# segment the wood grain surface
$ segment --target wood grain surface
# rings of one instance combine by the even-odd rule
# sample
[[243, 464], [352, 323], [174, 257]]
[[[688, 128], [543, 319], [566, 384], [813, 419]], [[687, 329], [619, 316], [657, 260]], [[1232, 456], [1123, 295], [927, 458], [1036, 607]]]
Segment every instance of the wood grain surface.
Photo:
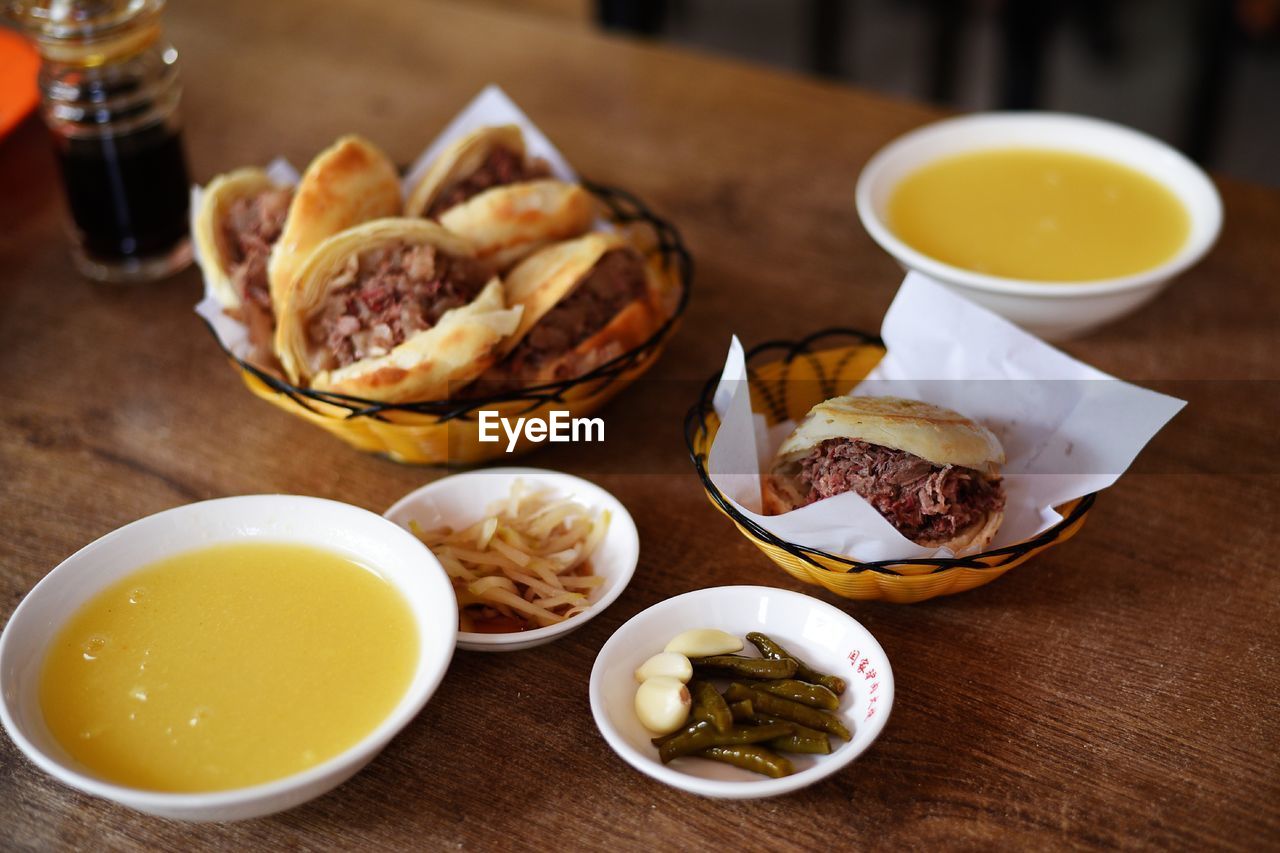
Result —
[[[236, 824], [191, 826], [149, 818], [62, 787], [0, 737], [0, 849], [242, 849], [676, 849], [1124, 847], [1275, 849], [1280, 843], [1280, 571], [1276, 571], [1280, 412], [1280, 192], [1221, 180], [1227, 220], [1218, 248], [1149, 308], [1065, 348], [1101, 369], [1186, 397], [1191, 403], [1097, 506], [1080, 536], [978, 591], [908, 607], [843, 601], [812, 587], [803, 590], [842, 606], [880, 639], [896, 671], [894, 713], [877, 744], [843, 773], [790, 796], [759, 802], [711, 802], [668, 788], [632, 770], [605, 746], [588, 712], [587, 677], [597, 649], [620, 624], [643, 608], [683, 591], [731, 582], [803, 588], [765, 559], [709, 506], [685, 456], [680, 425], [696, 385], [721, 363], [730, 332], [752, 343], [838, 324], [876, 330], [902, 274], [858, 225], [852, 200], [857, 172], [875, 148], [936, 115], [921, 107], [770, 71], [602, 36], [552, 21], [418, 0], [277, 2], [172, 3], [166, 20], [184, 59], [187, 140], [195, 179], [283, 154], [300, 164], [342, 132], [361, 131], [405, 163], [487, 82], [502, 84], [588, 177], [630, 187], [680, 226], [697, 260], [697, 286], [686, 322], [652, 375], [606, 409], [610, 441], [596, 450], [547, 449], [522, 461], [589, 476], [629, 505], [642, 535], [642, 560], [632, 585], [610, 609], [561, 642], [516, 654], [459, 653], [435, 699], [367, 769], [328, 795], [282, 815]], [[0, 147], [0, 620], [48, 570], [84, 544], [132, 519], [189, 501], [241, 493], [292, 492], [335, 498], [379, 511], [439, 473], [362, 455], [247, 394], [191, 310], [201, 288], [194, 269], [165, 284], [131, 289], [96, 286], [75, 275], [67, 256], [56, 171], [42, 128], [29, 120]]]

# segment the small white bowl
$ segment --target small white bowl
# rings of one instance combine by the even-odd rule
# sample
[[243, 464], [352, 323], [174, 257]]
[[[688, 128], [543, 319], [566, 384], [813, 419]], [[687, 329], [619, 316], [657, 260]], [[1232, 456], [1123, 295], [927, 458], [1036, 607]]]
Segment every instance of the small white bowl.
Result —
[[[279, 494], [223, 498], [182, 506], [135, 521], [91, 543], [62, 562], [33, 588], [14, 612], [0, 638], [0, 720], [17, 746], [40, 768], [74, 788], [148, 813], [178, 820], [227, 821], [261, 816], [290, 808], [327, 792], [366, 765], [424, 706], [443, 678], [454, 649], [457, 614], [448, 578], [436, 559], [417, 539], [375, 514], [354, 506], [316, 498]], [[69, 756], [48, 731], [38, 703], [38, 682], [47, 647], [67, 619], [99, 591], [146, 565], [183, 552], [216, 544], [254, 540], [307, 544], [340, 553], [372, 567], [404, 596], [415, 618], [420, 644], [417, 667], [402, 700], [376, 728], [345, 752], [302, 772], [256, 786], [205, 793], [170, 793], [136, 789], [103, 780]]]
[[[782, 589], [754, 586], [729, 586], [698, 590], [663, 601], [637, 614], [614, 633], [598, 653], [591, 675], [589, 691], [592, 714], [606, 742], [632, 767], [668, 785], [708, 797], [742, 799], [774, 796], [802, 788], [841, 770], [866, 749], [881, 732], [891, 711], [894, 694], [893, 672], [883, 650], [871, 634], [844, 611], [812, 597]], [[643, 727], [633, 710], [637, 685], [633, 673], [648, 657], [663, 650], [669, 640], [686, 629], [718, 628], [745, 639], [747, 633], [759, 630], [818, 670], [842, 677], [849, 684], [837, 711], [854, 733], [850, 743], [832, 737], [833, 751], [830, 755], [788, 755], [797, 772], [777, 780], [717, 762], [687, 756], [663, 765], [651, 740], [654, 735]], [[747, 643], [744, 653], [754, 656], [755, 650]]]
[[464, 650], [488, 652], [516, 651], [544, 644], [572, 632], [603, 611], [619, 597], [630, 581], [638, 564], [639, 536], [634, 521], [624, 505], [609, 492], [582, 478], [546, 469], [512, 467], [481, 469], [444, 477], [405, 496], [385, 512], [385, 517], [407, 529], [411, 521], [416, 521], [424, 530], [446, 526], [457, 529], [468, 526], [484, 518], [489, 505], [507, 497], [514, 482], [519, 479], [535, 485], [552, 488], [559, 496], [570, 498], [589, 508], [608, 510], [611, 514], [609, 529], [591, 560], [593, 573], [604, 578], [604, 583], [589, 592], [591, 606], [583, 612], [558, 624], [520, 632], [502, 633], [458, 632], [457, 646]]
[[[876, 153], [862, 170], [856, 186], [856, 205], [861, 221], [873, 239], [905, 268], [922, 272], [1045, 339], [1060, 340], [1077, 336], [1133, 311], [1156, 296], [1171, 279], [1198, 261], [1215, 243], [1222, 223], [1222, 204], [1216, 188], [1205, 173], [1175, 149], [1151, 137], [1121, 125], [1082, 116], [1041, 112], [975, 114], [936, 122], [903, 135]], [[1190, 233], [1174, 257], [1154, 268], [1128, 276], [1084, 282], [1029, 282], [989, 275], [956, 267], [921, 253], [902, 241], [888, 228], [886, 210], [895, 187], [905, 176], [940, 158], [972, 151], [1012, 147], [1048, 148], [1095, 156], [1135, 169], [1167, 187], [1184, 204], [1190, 219]]]

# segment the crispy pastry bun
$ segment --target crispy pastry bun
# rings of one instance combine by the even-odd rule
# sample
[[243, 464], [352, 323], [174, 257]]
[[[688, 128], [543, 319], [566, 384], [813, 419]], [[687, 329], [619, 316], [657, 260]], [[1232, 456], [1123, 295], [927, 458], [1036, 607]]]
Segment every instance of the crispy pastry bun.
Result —
[[438, 220], [449, 230], [466, 237], [476, 247], [476, 256], [500, 269], [506, 269], [542, 246], [582, 234], [589, 228], [596, 214], [595, 204], [591, 195], [579, 185], [553, 179], [540, 179], [491, 188], [445, 211]]
[[224, 308], [233, 311], [241, 307], [241, 297], [236, 291], [229, 276], [230, 252], [223, 226], [229, 208], [236, 200], [283, 188], [274, 182], [263, 170], [256, 168], [243, 168], [214, 178], [204, 190], [196, 216], [194, 236], [201, 261], [201, 265], [213, 295]]
[[430, 245], [453, 257], [474, 257], [470, 244], [435, 223], [423, 219], [391, 218], [366, 223], [333, 236], [316, 248], [305, 261], [294, 279], [276, 334], [276, 347], [290, 380], [313, 388], [389, 402], [440, 400], [478, 376], [496, 360], [498, 344], [518, 326], [522, 308], [507, 308], [500, 278], [493, 276], [471, 303], [446, 311], [434, 326], [414, 333], [384, 356], [366, 358], [333, 370], [317, 369], [317, 352], [308, 339], [308, 326], [314, 314], [321, 310], [335, 282], [352, 256], [392, 244]]
[[[586, 280], [604, 254], [616, 250], [637, 252], [622, 236], [606, 232], [593, 232], [581, 237], [543, 248], [516, 266], [505, 279], [508, 305], [523, 307], [523, 316], [514, 333], [503, 342], [500, 353], [505, 358], [541, 319]], [[640, 263], [646, 277], [644, 294], [623, 307], [607, 324], [569, 351], [540, 365], [537, 375], [517, 378], [532, 381], [549, 381], [561, 377], [563, 367], [572, 365], [578, 375], [643, 343], [661, 323], [661, 315], [655, 304], [659, 285], [653, 267], [640, 256]]]
[[523, 159], [526, 153], [522, 132], [516, 124], [480, 128], [455, 141], [438, 156], [412, 190], [405, 207], [406, 216], [423, 217], [443, 192], [466, 178], [479, 169], [494, 150], [501, 148], [509, 149]]
[[[763, 506], [766, 514], [782, 514], [805, 504], [806, 494], [800, 480], [800, 461], [823, 442], [830, 439], [852, 439], [913, 454], [937, 466], [951, 465], [971, 469], [988, 478], [998, 478], [1006, 456], [998, 439], [990, 430], [954, 411], [922, 402], [892, 397], [867, 397], [839, 396], [815, 405], [780, 447], [769, 472], [763, 479]], [[991, 542], [1004, 517], [1002, 510], [991, 513], [945, 541], [916, 541], [928, 547], [946, 547], [958, 554], [980, 550]]]
[[273, 248], [268, 267], [268, 275], [273, 305], [279, 322], [285, 296], [290, 290], [290, 283], [310, 254], [321, 242], [343, 230], [368, 221], [397, 215], [402, 204], [396, 169], [386, 156], [370, 142], [358, 136], [349, 135], [341, 138], [314, 158], [300, 180], [280, 237]]
[[[539, 178], [489, 188], [444, 211], [438, 218], [442, 225], [470, 240], [476, 247], [477, 257], [501, 269], [506, 269], [541, 246], [580, 234], [588, 229], [596, 213], [594, 200], [588, 192], [578, 185], [550, 178]], [[523, 159], [527, 153], [521, 130], [515, 124], [480, 128], [454, 142], [440, 154], [410, 193], [404, 212], [409, 216], [425, 216], [440, 196], [478, 170], [496, 149], [508, 149]]]

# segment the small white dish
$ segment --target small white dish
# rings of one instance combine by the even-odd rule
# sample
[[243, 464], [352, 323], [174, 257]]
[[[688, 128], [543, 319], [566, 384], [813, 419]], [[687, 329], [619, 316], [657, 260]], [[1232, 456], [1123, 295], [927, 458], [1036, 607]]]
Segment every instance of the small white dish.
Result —
[[[1042, 112], [995, 113], [971, 115], [935, 122], [899, 137], [874, 155], [861, 172], [855, 189], [858, 214], [869, 235], [904, 267], [925, 274], [1043, 338], [1056, 341], [1074, 337], [1128, 314], [1155, 297], [1173, 278], [1198, 261], [1214, 245], [1222, 225], [1222, 206], [1219, 194], [1208, 176], [1186, 157], [1161, 141], [1121, 125], [1077, 115]], [[1183, 204], [1190, 219], [1190, 232], [1184, 244], [1170, 260], [1138, 274], [1086, 282], [1030, 282], [994, 276], [956, 267], [919, 252], [898, 238], [887, 225], [887, 205], [898, 182], [921, 167], [944, 157], [975, 151], [1013, 147], [1047, 148], [1095, 156], [1135, 169], [1167, 187]]]
[[591, 560], [593, 573], [604, 578], [604, 583], [590, 592], [591, 605], [587, 610], [558, 624], [520, 632], [502, 633], [458, 632], [457, 647], [471, 651], [494, 652], [516, 651], [544, 644], [572, 632], [603, 611], [620, 596], [634, 574], [639, 558], [639, 536], [633, 519], [623, 504], [609, 492], [584, 479], [559, 472], [534, 468], [511, 467], [480, 469], [443, 477], [405, 496], [384, 513], [386, 518], [407, 529], [413, 520], [426, 530], [446, 526], [457, 529], [468, 526], [483, 518], [490, 505], [507, 497], [514, 482], [518, 480], [553, 489], [560, 496], [570, 498], [590, 508], [608, 510], [611, 515], [609, 529]]
[[[216, 499], [173, 508], [128, 524], [87, 545], [53, 569], [19, 604], [0, 637], [0, 720], [17, 746], [41, 769], [74, 788], [147, 813], [180, 820], [225, 821], [262, 816], [290, 808], [325, 793], [359, 771], [422, 709], [441, 681], [453, 655], [457, 615], [451, 588], [442, 566], [418, 540], [376, 514], [354, 506], [318, 498], [281, 495], [259, 495]], [[70, 757], [47, 730], [38, 702], [39, 677], [48, 645], [68, 618], [102, 589], [150, 563], [201, 547], [256, 539], [268, 542], [303, 543], [340, 553], [372, 567], [404, 596], [414, 616], [420, 640], [417, 668], [401, 701], [379, 725], [346, 751], [303, 772], [251, 787], [204, 793], [168, 793], [126, 787], [100, 778]]]
[[[852, 617], [830, 604], [796, 592], [761, 586], [728, 586], [698, 590], [663, 601], [639, 613], [617, 630], [600, 650], [592, 670], [589, 689], [592, 714], [606, 742], [633, 768], [674, 787], [709, 797], [741, 799], [775, 796], [802, 788], [841, 770], [867, 749], [883, 729], [892, 708], [895, 687], [889, 661], [875, 638]], [[854, 732], [850, 743], [832, 737], [833, 751], [828, 755], [788, 755], [797, 772], [777, 780], [722, 763], [686, 756], [663, 765], [651, 740], [654, 735], [641, 725], [634, 710], [636, 668], [678, 634], [691, 628], [717, 628], [743, 638], [755, 630], [766, 634], [817, 670], [840, 676], [849, 684], [837, 712]], [[747, 644], [743, 653], [754, 657], [754, 648]]]

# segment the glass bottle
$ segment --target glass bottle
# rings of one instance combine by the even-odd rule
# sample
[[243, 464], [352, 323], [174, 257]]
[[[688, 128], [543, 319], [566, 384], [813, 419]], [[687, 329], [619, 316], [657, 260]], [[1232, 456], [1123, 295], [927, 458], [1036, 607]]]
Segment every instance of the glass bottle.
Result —
[[181, 94], [176, 51], [162, 37], [160, 17], [166, 0], [10, 0], [6, 12], [31, 35], [43, 59], [39, 80], [42, 98], [42, 114], [54, 140], [69, 208], [75, 262], [84, 275], [105, 282], [139, 282], [156, 280], [183, 269], [192, 259], [188, 230], [189, 179], [181, 139], [178, 108]]

